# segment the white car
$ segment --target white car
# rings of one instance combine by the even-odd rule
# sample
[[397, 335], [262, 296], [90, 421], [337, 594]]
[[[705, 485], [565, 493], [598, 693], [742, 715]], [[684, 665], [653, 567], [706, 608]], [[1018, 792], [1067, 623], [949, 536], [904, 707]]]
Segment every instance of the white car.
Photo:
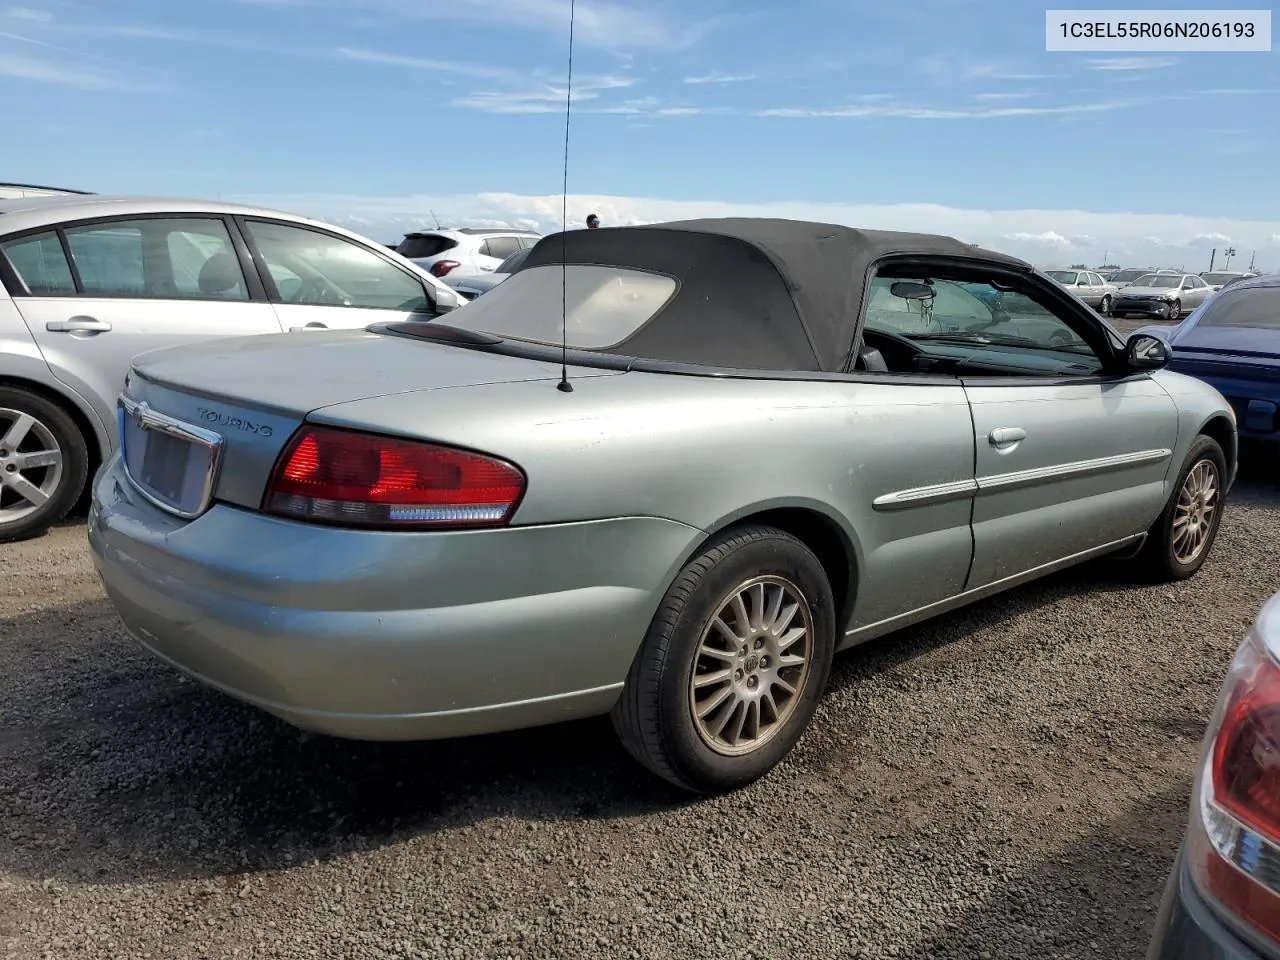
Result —
[[479, 275], [468, 274], [457, 278], [451, 274], [444, 279], [460, 296], [469, 301], [488, 292], [505, 280], [521, 266], [530, 253], [532, 248], [527, 248], [521, 250], [504, 260], [493, 272]]
[[1214, 292], [1221, 290], [1226, 284], [1243, 279], [1248, 279], [1258, 275], [1247, 271], [1225, 271], [1203, 272], [1199, 274], [1200, 278], [1206, 282]]
[[0, 200], [0, 542], [36, 535], [66, 515], [83, 493], [87, 477], [117, 448], [117, 400], [134, 356], [153, 349], [218, 337], [307, 332], [327, 328], [362, 328], [376, 322], [438, 315], [461, 304], [458, 294], [386, 247], [334, 226], [260, 208], [203, 201], [139, 199], [86, 195]]
[[397, 252], [437, 278], [469, 276], [494, 272], [504, 260], [523, 249], [532, 248], [541, 237], [537, 232], [498, 228], [462, 228], [417, 231], [406, 234], [396, 248]]

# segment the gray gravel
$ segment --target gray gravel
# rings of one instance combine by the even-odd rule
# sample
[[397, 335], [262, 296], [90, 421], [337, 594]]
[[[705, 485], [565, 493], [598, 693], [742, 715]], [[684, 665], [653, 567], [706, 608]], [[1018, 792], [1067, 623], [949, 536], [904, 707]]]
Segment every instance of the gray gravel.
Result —
[[1182, 829], [1196, 744], [1231, 653], [1261, 602], [1280, 585], [1280, 492], [1271, 469], [1255, 468], [1235, 494], [1214, 553], [1199, 577], [1177, 587], [1133, 585], [1114, 563], [1083, 567], [840, 656], [821, 712], [795, 756], [764, 781], [733, 796], [692, 803], [639, 772], [616, 745], [606, 720], [450, 744], [367, 745], [313, 738], [178, 678], [127, 640], [102, 596], [77, 525], [0, 552], [0, 956], [25, 958], [422, 957], [629, 958], [1140, 958]]

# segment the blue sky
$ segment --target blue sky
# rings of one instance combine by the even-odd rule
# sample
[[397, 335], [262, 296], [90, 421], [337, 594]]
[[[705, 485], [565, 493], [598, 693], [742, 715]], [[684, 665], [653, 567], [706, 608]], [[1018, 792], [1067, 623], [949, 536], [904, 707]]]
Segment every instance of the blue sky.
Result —
[[[1044, 8], [1021, 1], [703, 0], [699, 2], [580, 0], [578, 9], [570, 188], [577, 212], [594, 203], [618, 220], [644, 219], [657, 200], [676, 212], [716, 204], [885, 211], [901, 204], [930, 204], [975, 215], [1023, 211], [1021, 221], [989, 225], [1008, 245], [1097, 263], [1119, 220], [1067, 221], [1069, 213], [1145, 215], [1160, 235], [1118, 231], [1115, 242], [1129, 253], [1168, 256], [1154, 243], [1194, 248], [1197, 235], [1270, 246], [1280, 267], [1280, 231], [1274, 158], [1280, 146], [1278, 53], [1071, 54], [1044, 52]], [[279, 199], [286, 206], [392, 234], [438, 201], [451, 217], [548, 224], [561, 179], [568, 0], [118, 0], [76, 3], [59, 0], [0, 0], [0, 92], [6, 130], [19, 132], [0, 156], [0, 179], [75, 186], [97, 191]], [[1024, 211], [1064, 211], [1061, 227]]]

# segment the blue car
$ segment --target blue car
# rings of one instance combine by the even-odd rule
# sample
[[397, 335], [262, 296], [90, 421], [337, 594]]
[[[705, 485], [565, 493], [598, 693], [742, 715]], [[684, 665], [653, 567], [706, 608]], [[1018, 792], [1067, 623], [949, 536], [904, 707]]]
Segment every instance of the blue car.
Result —
[[1237, 282], [1217, 293], [1175, 327], [1154, 325], [1138, 331], [1164, 339], [1172, 348], [1173, 358], [1168, 368], [1210, 383], [1224, 396], [1235, 410], [1240, 438], [1280, 446], [1280, 276], [1270, 275]]

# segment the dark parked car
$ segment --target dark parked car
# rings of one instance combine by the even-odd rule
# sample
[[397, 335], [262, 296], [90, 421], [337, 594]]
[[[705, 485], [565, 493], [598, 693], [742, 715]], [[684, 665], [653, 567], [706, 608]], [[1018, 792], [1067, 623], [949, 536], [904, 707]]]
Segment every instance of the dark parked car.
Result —
[[1236, 654], [1209, 725], [1194, 782], [1187, 833], [1168, 881], [1147, 960], [1273, 960], [1280, 957], [1280, 597], [1279, 593], [1266, 604]]
[[1141, 329], [1142, 333], [1163, 338], [1171, 345], [1173, 354], [1170, 369], [1204, 380], [1219, 390], [1235, 410], [1240, 438], [1280, 444], [1280, 276], [1266, 276], [1243, 280], [1223, 289], [1175, 327], [1152, 326]]

